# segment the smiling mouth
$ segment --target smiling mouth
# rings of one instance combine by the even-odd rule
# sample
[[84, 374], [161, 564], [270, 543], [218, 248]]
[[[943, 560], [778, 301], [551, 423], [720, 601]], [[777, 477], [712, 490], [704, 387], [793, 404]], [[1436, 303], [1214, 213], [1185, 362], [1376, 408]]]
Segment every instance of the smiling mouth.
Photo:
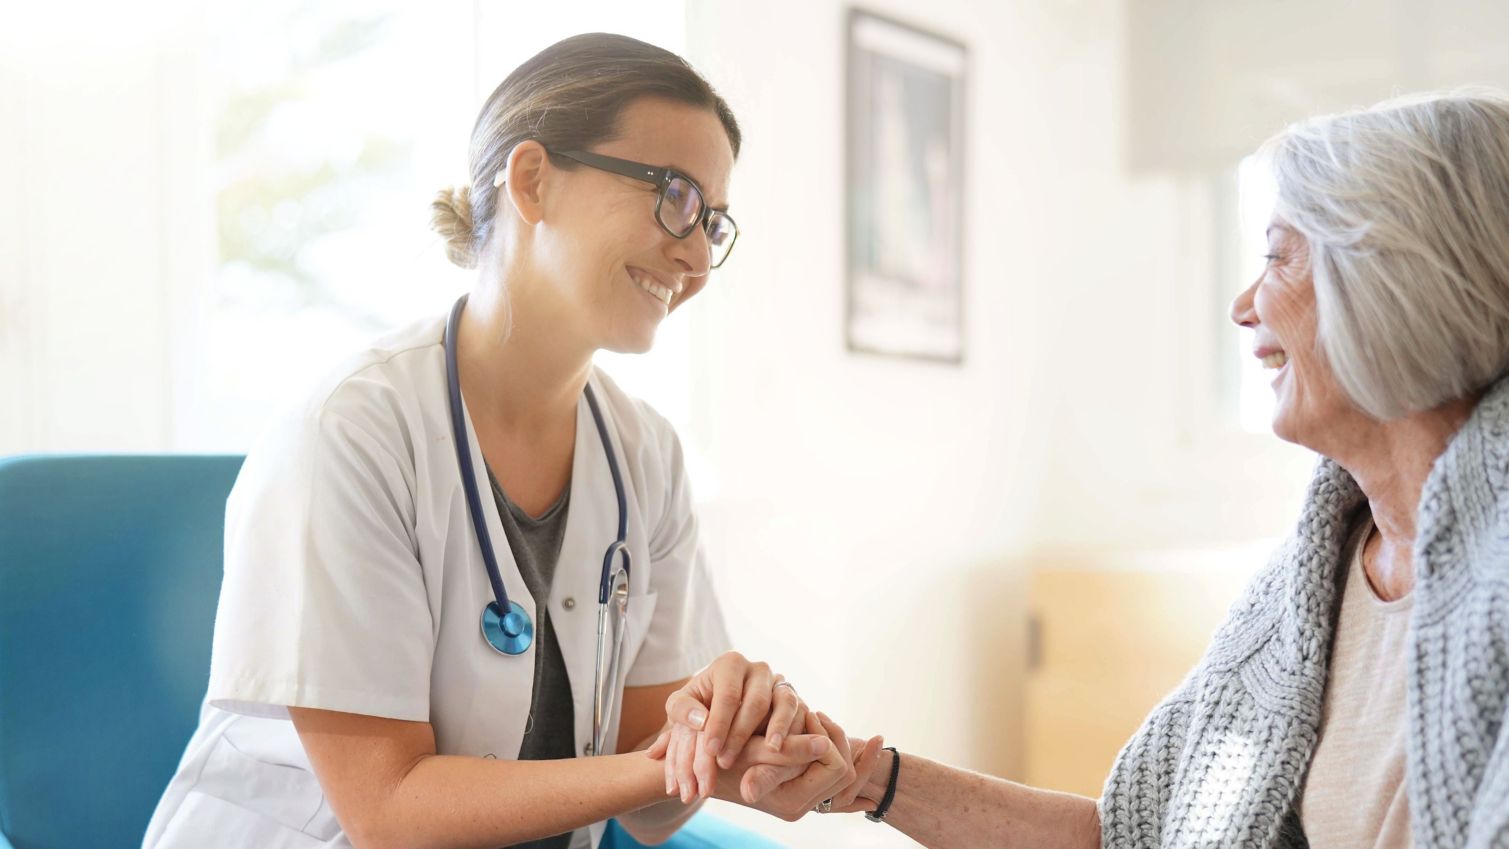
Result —
[[648, 276], [631, 269], [629, 273], [631, 277], [640, 288], [666, 305], [669, 306], [675, 294], [671, 289], [658, 283]]
[[1278, 351], [1264, 356], [1261, 360], [1263, 368], [1272, 370], [1284, 367], [1288, 361], [1287, 353], [1282, 351]]

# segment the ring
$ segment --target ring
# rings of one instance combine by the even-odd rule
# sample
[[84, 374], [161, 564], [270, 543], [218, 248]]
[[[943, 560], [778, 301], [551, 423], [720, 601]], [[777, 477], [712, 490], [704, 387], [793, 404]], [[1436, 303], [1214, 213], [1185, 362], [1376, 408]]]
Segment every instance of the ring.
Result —
[[815, 808], [816, 812], [824, 814], [831, 812], [833, 799], [829, 798], [819, 803]]
[[775, 684], [772, 689], [783, 687], [786, 687], [791, 689], [793, 693], [798, 692], [792, 683], [783, 679]]

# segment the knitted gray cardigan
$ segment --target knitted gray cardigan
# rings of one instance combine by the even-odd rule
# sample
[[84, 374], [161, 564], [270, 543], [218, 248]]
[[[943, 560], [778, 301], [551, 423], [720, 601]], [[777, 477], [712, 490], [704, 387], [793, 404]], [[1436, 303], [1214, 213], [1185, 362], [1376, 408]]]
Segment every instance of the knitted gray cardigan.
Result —
[[[1298, 847], [1307, 845], [1295, 809], [1318, 734], [1330, 647], [1339, 599], [1336, 577], [1349, 525], [1365, 498], [1353, 479], [1333, 461], [1320, 462], [1295, 531], [1237, 601], [1194, 671], [1151, 714], [1118, 756], [1099, 803], [1105, 849], [1136, 847]], [[1491, 389], [1433, 467], [1421, 494], [1414, 554], [1416, 575], [1407, 668], [1407, 789], [1414, 841], [1417, 847], [1509, 847], [1509, 485], [1509, 380]]]

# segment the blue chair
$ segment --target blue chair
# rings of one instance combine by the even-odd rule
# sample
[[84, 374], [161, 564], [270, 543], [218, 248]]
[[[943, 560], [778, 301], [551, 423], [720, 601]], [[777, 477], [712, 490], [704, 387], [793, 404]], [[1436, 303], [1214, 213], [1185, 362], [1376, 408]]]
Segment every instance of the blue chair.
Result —
[[[207, 681], [214, 612], [221, 577], [224, 503], [243, 461], [240, 456], [34, 456], [0, 458], [0, 849], [137, 849], [153, 809], [194, 729]], [[776, 849], [780, 847], [707, 816], [698, 816], [666, 846], [675, 849]], [[614, 823], [603, 846], [615, 849], [640, 846]]]
[[[710, 814], [701, 813], [694, 817], [667, 842], [660, 845], [661, 849], [782, 849], [781, 844], [741, 829]], [[644, 845], [634, 840], [615, 821], [611, 821], [599, 849], [646, 849]]]

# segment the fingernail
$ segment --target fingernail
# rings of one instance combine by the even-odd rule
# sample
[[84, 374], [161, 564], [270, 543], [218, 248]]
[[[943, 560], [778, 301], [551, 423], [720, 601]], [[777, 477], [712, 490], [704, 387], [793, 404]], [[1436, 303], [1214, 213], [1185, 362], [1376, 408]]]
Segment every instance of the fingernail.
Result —
[[767, 737], [767, 743], [772, 750], [780, 751], [781, 747], [782, 741], [782, 736], [778, 734]]
[[701, 730], [706, 722], [707, 716], [706, 711], [700, 708], [695, 708], [688, 713], [688, 718], [694, 729]]
[[734, 759], [731, 752], [725, 752], [719, 756], [717, 760], [719, 767], [726, 770], [731, 767]]
[[810, 748], [812, 756], [820, 756], [826, 752], [828, 747], [829, 742], [827, 738], [821, 737], [816, 737], [811, 741]]

